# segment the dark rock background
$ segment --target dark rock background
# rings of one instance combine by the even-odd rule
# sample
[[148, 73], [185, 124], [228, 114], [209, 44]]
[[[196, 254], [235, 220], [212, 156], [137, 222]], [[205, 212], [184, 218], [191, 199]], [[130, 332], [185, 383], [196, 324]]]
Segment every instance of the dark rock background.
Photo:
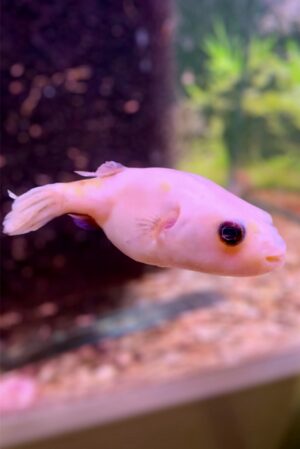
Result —
[[[73, 180], [77, 178], [72, 172], [76, 169], [94, 169], [105, 160], [115, 160], [132, 166], [165, 165], [169, 160], [169, 139], [171, 131], [172, 85], [172, 21], [170, 1], [150, 0], [94, 0], [76, 1], [4, 0], [2, 4], [2, 153], [0, 161], [2, 174], [1, 212], [3, 216], [11, 207], [6, 191], [7, 187], [18, 195], [35, 186], [53, 182]], [[113, 247], [100, 230], [89, 233], [76, 228], [67, 217], [61, 217], [35, 233], [13, 238], [2, 236], [2, 309], [7, 310], [18, 304], [29, 308], [44, 301], [82, 301], [90, 294], [101, 292], [109, 284], [116, 284], [142, 272], [143, 266], [130, 260]]]

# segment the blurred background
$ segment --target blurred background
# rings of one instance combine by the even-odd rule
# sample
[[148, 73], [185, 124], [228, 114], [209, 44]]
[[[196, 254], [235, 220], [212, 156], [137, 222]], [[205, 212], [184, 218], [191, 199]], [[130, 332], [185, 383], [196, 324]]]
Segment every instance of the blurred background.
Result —
[[[117, 426], [116, 434], [128, 438], [128, 443], [110, 442], [110, 428], [101, 425], [100, 437], [113, 447], [131, 448], [137, 426], [143, 430], [136, 441], [144, 448], [155, 427], [160, 436], [178, 420], [185, 423], [182, 437], [167, 438], [163, 447], [179, 447], [192, 434], [191, 448], [203, 443], [208, 448], [299, 448], [299, 382], [296, 369], [277, 385], [267, 374], [270, 356], [280, 379], [285, 352], [298, 350], [294, 365], [300, 360], [300, 237], [300, 2], [296, 0], [107, 0], [66, 1], [4, 0], [2, 4], [2, 44], [1, 89], [2, 95], [1, 218], [11, 209], [7, 188], [18, 194], [38, 185], [75, 180], [74, 170], [94, 170], [105, 160], [114, 160], [130, 166], [171, 166], [206, 176], [248, 200], [270, 211], [288, 246], [287, 264], [278, 273], [247, 279], [223, 278], [178, 270], [159, 270], [133, 262], [113, 247], [100, 230], [89, 232], [76, 228], [68, 217], [61, 217], [37, 232], [12, 238], [1, 235], [1, 366], [0, 401], [7, 423], [3, 427], [6, 442], [23, 444], [20, 416], [75, 397], [79, 400], [89, 394], [116, 394], [150, 384], [158, 385], [233, 368], [253, 360], [266, 360], [257, 379], [257, 398], [246, 408], [252, 393], [245, 391], [229, 399], [221, 396], [207, 404], [199, 400], [199, 407], [173, 408], [168, 415], [162, 400], [157, 415]], [[227, 430], [218, 429], [217, 423], [227, 417]], [[262, 438], [250, 439], [251, 428], [256, 429]], [[268, 383], [266, 390], [259, 385], [259, 378]], [[269, 412], [277, 403], [278, 416]], [[42, 439], [35, 447], [48, 447]], [[54, 443], [67, 448], [68, 441]], [[272, 430], [272, 422], [277, 422], [277, 433]], [[99, 438], [91, 436], [90, 447]], [[236, 375], [233, 384], [240, 384]]]
[[300, 65], [299, 54], [300, 6], [298, 1], [290, 0], [281, 2], [257, 0], [250, 2], [228, 1], [178, 2], [180, 14], [176, 48], [177, 54], [179, 83], [182, 95], [179, 108], [182, 115], [182, 141], [179, 165], [187, 169], [199, 171], [221, 183], [242, 191], [250, 187], [298, 190], [300, 185], [299, 178], [300, 169], [299, 162], [299, 105]]

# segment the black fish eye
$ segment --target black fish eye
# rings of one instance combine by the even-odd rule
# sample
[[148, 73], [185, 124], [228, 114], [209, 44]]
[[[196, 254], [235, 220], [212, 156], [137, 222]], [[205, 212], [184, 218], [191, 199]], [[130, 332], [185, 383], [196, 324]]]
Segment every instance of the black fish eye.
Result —
[[222, 223], [221, 224], [218, 231], [220, 239], [227, 245], [231, 246], [235, 246], [242, 242], [245, 236], [246, 232], [245, 228], [241, 224], [233, 222], [227, 221], [226, 221]]

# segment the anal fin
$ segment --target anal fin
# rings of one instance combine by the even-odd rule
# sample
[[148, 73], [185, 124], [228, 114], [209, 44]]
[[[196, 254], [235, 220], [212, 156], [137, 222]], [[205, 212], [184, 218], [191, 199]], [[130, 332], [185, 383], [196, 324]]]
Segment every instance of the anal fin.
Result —
[[86, 215], [72, 214], [68, 214], [72, 219], [75, 225], [82, 229], [87, 230], [94, 230], [99, 229], [99, 226], [96, 222], [92, 217]]

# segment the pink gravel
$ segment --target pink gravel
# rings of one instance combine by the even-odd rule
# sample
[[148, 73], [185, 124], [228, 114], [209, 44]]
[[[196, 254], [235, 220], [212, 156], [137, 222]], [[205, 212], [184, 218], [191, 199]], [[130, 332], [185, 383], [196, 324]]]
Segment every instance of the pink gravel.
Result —
[[0, 412], [8, 412], [14, 410], [19, 410], [24, 409], [32, 405], [36, 401], [38, 391], [37, 384], [35, 380], [27, 376], [20, 374], [9, 374], [1, 379], [0, 386]]

